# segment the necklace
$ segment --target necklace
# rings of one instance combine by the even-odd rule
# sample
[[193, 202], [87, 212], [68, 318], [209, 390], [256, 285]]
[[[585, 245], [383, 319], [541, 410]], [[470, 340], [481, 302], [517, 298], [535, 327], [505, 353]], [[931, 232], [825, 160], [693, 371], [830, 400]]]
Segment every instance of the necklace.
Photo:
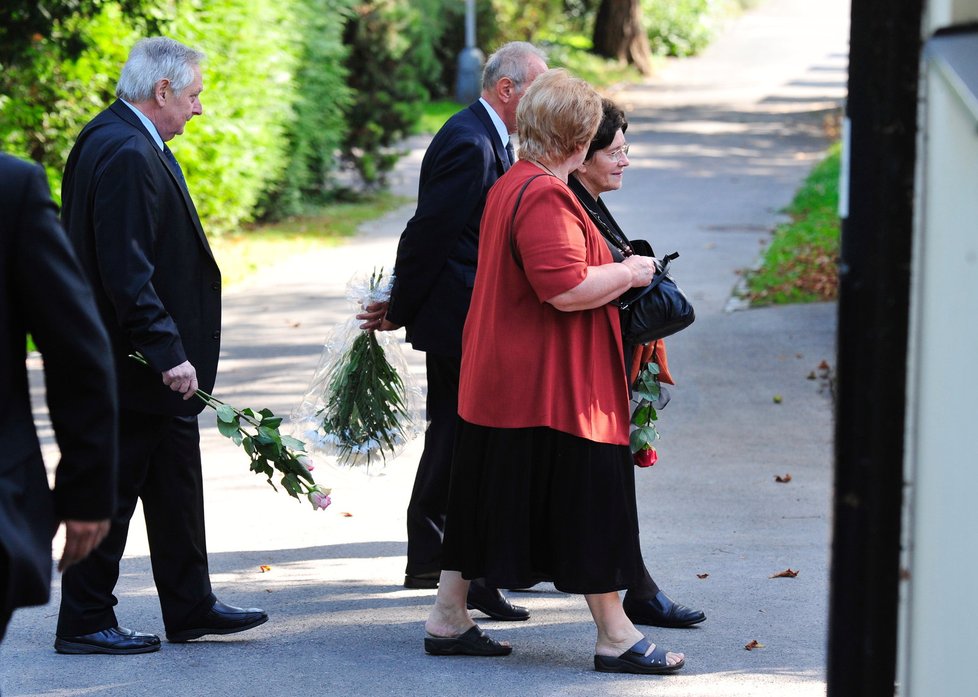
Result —
[[615, 246], [624, 257], [630, 256], [634, 253], [629, 242], [625, 236], [610, 225], [606, 223], [602, 215], [597, 211], [590, 208], [579, 196], [579, 201], [591, 218], [597, 225], [607, 242]]
[[559, 178], [553, 171], [539, 160], [534, 159], [533, 162], [548, 172], [552, 177]]

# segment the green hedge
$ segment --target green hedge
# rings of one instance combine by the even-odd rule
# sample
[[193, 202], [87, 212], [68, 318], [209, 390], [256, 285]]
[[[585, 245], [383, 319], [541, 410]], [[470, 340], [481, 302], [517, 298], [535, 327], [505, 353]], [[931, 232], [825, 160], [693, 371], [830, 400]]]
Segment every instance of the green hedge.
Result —
[[297, 99], [296, 73], [300, 48], [294, 4], [277, 0], [202, 0], [179, 3], [176, 15], [165, 30], [168, 35], [207, 54], [204, 70], [203, 115], [192, 120], [171, 146], [186, 175], [196, 205], [210, 232], [226, 232], [253, 218], [260, 198], [271, 182], [279, 181], [288, 163], [286, 132], [294, 117], [293, 106]]
[[[373, 182], [397, 160], [390, 148], [415, 122], [420, 104], [428, 95], [418, 76], [437, 74], [432, 47], [438, 25], [423, 18], [438, 15], [439, 0], [360, 0], [143, 0], [152, 21], [121, 12], [119, 3], [106, 0], [94, 16], [69, 15], [35, 38], [0, 73], [0, 149], [43, 162], [57, 198], [66, 157], [83, 125], [112, 101], [116, 79], [131, 47], [150, 27], [208, 53], [204, 69], [203, 115], [194, 119], [172, 146], [185, 172], [201, 216], [212, 234], [234, 229], [260, 215], [275, 217], [293, 214], [329, 197], [334, 185], [330, 177], [344, 153]], [[362, 23], [351, 8], [375, 8], [380, 24]], [[358, 61], [347, 58], [356, 49]], [[344, 32], [354, 40], [344, 44]]]
[[334, 197], [336, 165], [339, 151], [347, 138], [346, 114], [352, 105], [353, 91], [347, 84], [348, 73], [345, 62], [348, 51], [342, 40], [343, 29], [351, 14], [352, 0], [304, 0], [298, 8], [299, 61], [295, 76], [297, 86], [293, 117], [286, 129], [288, 165], [279, 179], [270, 181], [259, 207], [259, 214], [274, 219], [306, 213]]

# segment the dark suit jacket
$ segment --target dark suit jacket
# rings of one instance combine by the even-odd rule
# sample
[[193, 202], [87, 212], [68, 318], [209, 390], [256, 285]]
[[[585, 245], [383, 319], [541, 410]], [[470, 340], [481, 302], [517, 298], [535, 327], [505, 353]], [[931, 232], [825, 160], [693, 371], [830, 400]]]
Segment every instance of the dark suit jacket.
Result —
[[[116, 429], [115, 380], [108, 352], [108, 339], [97, 314], [94, 299], [58, 220], [42, 168], [0, 153], [0, 385], [0, 544], [4, 566], [0, 570], [0, 618], [21, 606], [47, 603], [52, 571], [51, 541], [60, 519], [97, 520], [110, 518], [115, 504]], [[49, 488], [32, 414], [26, 366], [26, 335], [29, 331], [43, 356], [48, 408], [61, 452], [53, 493]]]
[[422, 162], [417, 210], [401, 235], [397, 252], [394, 283], [387, 318], [392, 322], [406, 327], [408, 339], [416, 349], [446, 356], [460, 356], [462, 330], [470, 302], [476, 271], [479, 227], [487, 192], [508, 167], [508, 155], [482, 102], [476, 102], [450, 118], [433, 139]]
[[[213, 390], [220, 348], [221, 279], [192, 200], [149, 133], [129, 107], [118, 100], [84, 127], [68, 158], [62, 189], [63, 223], [92, 285], [101, 315], [108, 331], [119, 381], [120, 406], [130, 410], [173, 415], [192, 415], [201, 412], [204, 403], [196, 399], [185, 400], [162, 384], [160, 373], [188, 360], [195, 366], [200, 389], [209, 392]], [[152, 370], [126, 357], [135, 350], [145, 355]]]

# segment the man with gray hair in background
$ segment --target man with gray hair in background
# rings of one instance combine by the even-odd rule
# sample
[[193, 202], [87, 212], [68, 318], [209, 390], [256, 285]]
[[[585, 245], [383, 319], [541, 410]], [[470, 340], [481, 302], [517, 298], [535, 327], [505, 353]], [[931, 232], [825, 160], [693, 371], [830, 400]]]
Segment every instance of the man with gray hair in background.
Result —
[[[407, 513], [407, 562], [404, 586], [410, 588], [437, 588], [457, 414], [462, 332], [471, 297], [476, 270], [480, 221], [488, 190], [515, 161], [510, 135], [516, 132], [516, 109], [522, 95], [536, 77], [547, 70], [545, 55], [527, 42], [509, 42], [489, 56], [484, 68], [481, 98], [449, 119], [436, 135], [427, 149], [421, 167], [417, 210], [403, 232], [398, 245], [390, 303], [375, 304], [359, 315], [364, 329], [390, 330], [405, 326], [412, 347], [426, 353], [428, 428]], [[525, 608], [511, 605], [498, 590], [475, 581], [469, 587], [468, 605], [496, 620], [519, 621], [530, 617]]]
[[[137, 41], [123, 67], [116, 90], [117, 100], [84, 127], [68, 158], [62, 188], [64, 226], [95, 293], [97, 306], [109, 336], [117, 378], [120, 410], [118, 500], [109, 535], [86, 560], [68, 569], [62, 577], [62, 595], [55, 649], [66, 654], [132, 654], [160, 650], [159, 637], [119, 626], [113, 608], [118, 602], [114, 594], [131, 518], [138, 499], [142, 501], [154, 577], [168, 641], [181, 643], [209, 634], [227, 634], [247, 630], [268, 621], [263, 609], [231, 607], [216, 599], [211, 589], [205, 538], [201, 462], [197, 416], [205, 405], [193, 397], [198, 388], [210, 393], [215, 381], [220, 346], [221, 278], [180, 167], [166, 143], [183, 132], [188, 121], [201, 113], [202, 53], [163, 36]], [[128, 358], [141, 353], [149, 368]]]

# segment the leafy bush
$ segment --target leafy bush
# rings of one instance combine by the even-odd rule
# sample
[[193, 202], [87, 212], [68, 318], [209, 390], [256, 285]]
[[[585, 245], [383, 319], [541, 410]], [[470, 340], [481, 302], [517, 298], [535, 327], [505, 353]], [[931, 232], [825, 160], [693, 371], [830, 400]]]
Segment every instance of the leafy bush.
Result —
[[343, 19], [350, 17], [352, 0], [301, 0], [296, 8], [300, 51], [295, 79], [297, 92], [293, 118], [286, 128], [288, 163], [280, 180], [270, 183], [258, 212], [271, 220], [307, 212], [333, 198], [334, 176], [339, 150], [347, 136], [345, 113], [352, 105], [352, 90], [347, 86], [348, 70], [345, 64], [347, 50], [342, 41]]
[[439, 23], [431, 21], [440, 8], [441, 0], [367, 0], [357, 5], [344, 33], [344, 41], [348, 48], [347, 66], [349, 71], [348, 83], [355, 93], [346, 115], [349, 132], [343, 148], [343, 156], [356, 170], [364, 183], [371, 186], [384, 185], [386, 175], [393, 167], [400, 155], [393, 147], [408, 134], [419, 118], [422, 103], [430, 97], [421, 76], [435, 74], [440, 69], [433, 50]]
[[750, 0], [642, 0], [642, 12], [648, 33], [650, 45], [653, 54], [680, 57], [694, 55], [703, 50], [715, 36], [723, 19]]
[[40, 162], [47, 170], [54, 199], [59, 202], [61, 177], [67, 156], [82, 127], [112, 99], [118, 71], [126, 57], [128, 47], [137, 37], [133, 24], [124, 22], [118, 5], [109, 3], [93, 16], [70, 16], [50, 27], [46, 34], [37, 34], [28, 47], [6, 66], [0, 78], [0, 147], [9, 152]]
[[209, 231], [217, 233], [231, 230], [253, 217], [259, 199], [270, 182], [278, 181], [288, 162], [286, 130], [293, 119], [297, 87], [294, 80], [301, 45], [296, 40], [296, 16], [291, 12], [295, 4], [274, 0], [201, 0], [179, 3], [167, 34], [208, 54], [204, 69], [203, 115], [190, 122], [184, 135], [171, 145], [184, 170], [200, 215], [206, 219]]
[[548, 65], [553, 68], [561, 67], [599, 88], [619, 82], [639, 80], [642, 76], [634, 66], [623, 64], [616, 60], [604, 58], [591, 52], [592, 40], [582, 35], [566, 35], [547, 35], [547, 39], [537, 42], [547, 55]]
[[[491, 4], [496, 18], [497, 27], [506, 34], [502, 42], [514, 40], [534, 41], [539, 33], [555, 23], [560, 23], [566, 11], [565, 0], [492, 0]], [[575, 5], [580, 3], [569, 3]]]

